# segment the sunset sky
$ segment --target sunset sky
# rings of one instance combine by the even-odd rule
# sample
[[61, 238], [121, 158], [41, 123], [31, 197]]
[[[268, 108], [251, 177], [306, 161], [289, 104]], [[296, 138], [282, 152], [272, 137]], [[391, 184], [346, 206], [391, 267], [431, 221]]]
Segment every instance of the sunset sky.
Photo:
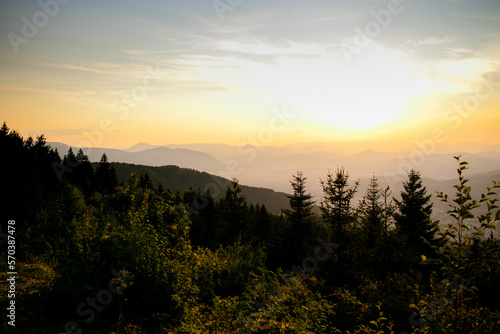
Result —
[[442, 141], [457, 142], [500, 143], [500, 0], [427, 0], [399, 1], [370, 0], [266, 1], [261, 0], [145, 1], [85, 1], [71, 0], [12, 1], [0, 0], [0, 119], [26, 136], [44, 133], [48, 139], [78, 146], [89, 143], [94, 146], [123, 148], [142, 142], [153, 144], [208, 143], [242, 144], [250, 137], [257, 138], [256, 144], [277, 145], [296, 142], [317, 141], [383, 140], [412, 142], [431, 137], [437, 132]]

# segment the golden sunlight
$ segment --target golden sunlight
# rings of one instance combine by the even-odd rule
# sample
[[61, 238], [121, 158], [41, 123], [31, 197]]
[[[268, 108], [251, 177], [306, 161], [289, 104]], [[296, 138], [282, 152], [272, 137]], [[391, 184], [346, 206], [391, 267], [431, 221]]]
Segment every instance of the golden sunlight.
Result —
[[278, 87], [285, 92], [289, 101], [300, 109], [305, 119], [329, 124], [342, 129], [372, 129], [402, 119], [406, 113], [405, 104], [429, 91], [434, 86], [423, 79], [411, 75], [412, 63], [404, 58], [402, 53], [393, 51], [374, 45], [351, 64], [342, 59], [308, 62], [295, 60], [290, 58], [282, 59], [279, 65], [280, 69], [280, 80]]

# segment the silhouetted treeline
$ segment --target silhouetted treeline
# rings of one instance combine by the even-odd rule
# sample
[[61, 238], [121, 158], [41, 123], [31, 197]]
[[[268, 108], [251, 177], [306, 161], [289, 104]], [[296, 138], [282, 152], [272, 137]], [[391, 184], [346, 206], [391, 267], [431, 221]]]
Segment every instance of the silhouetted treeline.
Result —
[[[457, 157], [459, 176], [454, 197], [438, 194], [449, 206], [452, 223], [442, 229], [432, 218], [431, 193], [423, 186], [420, 173], [411, 170], [400, 194], [392, 194], [391, 188], [380, 188], [375, 174], [360, 202], [354, 203], [358, 183], [341, 167], [321, 180], [324, 196], [317, 203], [307, 190], [307, 178], [299, 171], [291, 177], [290, 207], [279, 214], [268, 212], [265, 206], [248, 203], [237, 180], [233, 180], [220, 200], [199, 189], [170, 192], [168, 183], [154, 186], [148, 174], [130, 176], [126, 184], [119, 184], [113, 167], [104, 155], [94, 168], [81, 149], [75, 154], [71, 149], [62, 157], [45, 143], [45, 137], [24, 139], [4, 124], [0, 132], [0, 146], [3, 157], [2, 232], [6, 233], [6, 220], [16, 220], [19, 280], [16, 300], [19, 310], [15, 329], [24, 333], [99, 333], [398, 333], [499, 333], [500, 326], [500, 242], [490, 231], [500, 218], [494, 192], [500, 186], [494, 182], [481, 199], [472, 199], [465, 174], [468, 164]], [[320, 205], [321, 215], [314, 215], [314, 205]], [[482, 206], [487, 208], [479, 216], [474, 211]], [[7, 317], [3, 323], [3, 330], [10, 330]]]

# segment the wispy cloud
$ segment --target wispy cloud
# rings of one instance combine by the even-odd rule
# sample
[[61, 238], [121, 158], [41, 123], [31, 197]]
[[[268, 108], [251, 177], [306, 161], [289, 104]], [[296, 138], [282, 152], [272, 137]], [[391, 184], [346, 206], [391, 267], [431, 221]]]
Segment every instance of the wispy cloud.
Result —
[[277, 56], [290, 55], [314, 55], [318, 56], [325, 55], [326, 53], [325, 49], [329, 48], [329, 45], [308, 44], [304, 44], [288, 41], [287, 46], [282, 47], [264, 43], [245, 43], [227, 40], [223, 40], [218, 43], [218, 49], [250, 54], [261, 55], [273, 55]]
[[457, 12], [454, 12], [450, 13], [451, 16], [467, 18], [470, 18], [480, 20], [485, 20], [500, 21], [500, 15], [490, 14], [483, 15], [477, 14], [463, 13]]
[[7, 91], [27, 92], [32, 93], [52, 94], [59, 95], [65, 95], [69, 92], [68, 91], [60, 90], [55, 90], [36, 87], [10, 85], [9, 85], [2, 84], [4, 85], [0, 85], [0, 90]]
[[[62, 64], [36, 60], [28, 60], [25, 65], [29, 65], [44, 68], [50, 68], [69, 71], [97, 74], [104, 76], [115, 75], [123, 74], [128, 72], [132, 72], [129, 66], [126, 70], [121, 64], [117, 63], [93, 62], [84, 65], [76, 63], [74, 64], [68, 63]], [[137, 67], [137, 65], [129, 64], [132, 66]]]
[[436, 46], [453, 43], [454, 39], [450, 36], [447, 36], [443, 37], [427, 37], [419, 40], [409, 39], [406, 42], [406, 44], [414, 47], [423, 46]]

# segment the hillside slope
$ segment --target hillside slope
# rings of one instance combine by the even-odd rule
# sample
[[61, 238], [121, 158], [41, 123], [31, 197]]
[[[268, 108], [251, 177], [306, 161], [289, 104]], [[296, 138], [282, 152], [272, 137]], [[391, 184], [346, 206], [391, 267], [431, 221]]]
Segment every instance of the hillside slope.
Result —
[[[98, 162], [105, 153], [110, 161], [127, 163], [132, 164], [142, 164], [154, 166], [176, 165], [185, 168], [197, 169], [211, 173], [217, 173], [225, 170], [225, 165], [207, 153], [181, 148], [153, 147], [145, 150], [130, 152], [117, 149], [103, 148], [95, 148], [83, 147], [82, 150], [89, 158], [90, 162]], [[65, 144], [54, 142], [48, 144], [53, 148], [58, 150], [61, 155], [65, 155], [70, 147]], [[75, 155], [79, 148], [72, 147]], [[139, 147], [146, 148], [143, 145]]]
[[[182, 168], [175, 166], [163, 166], [159, 167], [121, 163], [112, 163], [117, 173], [118, 181], [126, 184], [132, 172], [139, 176], [147, 173], [152, 180], [154, 186], [157, 187], [161, 183], [164, 189], [168, 189], [172, 192], [181, 191], [191, 188], [200, 189], [203, 191], [210, 190], [211, 194], [217, 199], [221, 198], [225, 194], [226, 188], [230, 185], [231, 181], [227, 179], [206, 173], [197, 171], [192, 169]], [[240, 185], [243, 193], [249, 203], [265, 205], [268, 211], [273, 212], [280, 213], [282, 209], [289, 209], [289, 201], [285, 193], [275, 191], [270, 189], [253, 187]]]

